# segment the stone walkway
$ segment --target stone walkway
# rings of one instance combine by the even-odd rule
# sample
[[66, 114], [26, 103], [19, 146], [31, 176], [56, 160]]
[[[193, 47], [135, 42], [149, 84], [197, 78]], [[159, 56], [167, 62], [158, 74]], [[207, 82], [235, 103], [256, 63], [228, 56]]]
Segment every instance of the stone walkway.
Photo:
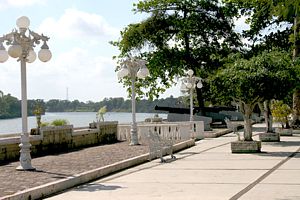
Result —
[[16, 171], [15, 169], [19, 164], [19, 162], [13, 162], [8, 164], [0, 165], [0, 199], [4, 196], [12, 194], [25, 189], [31, 188], [55, 181], [77, 174], [104, 166], [133, 157], [144, 154], [148, 152], [148, 146], [144, 145], [133, 146], [129, 146], [127, 142], [121, 142], [119, 143], [99, 146], [87, 148], [67, 153], [47, 156], [32, 159], [32, 166], [38, 170], [36, 171]]
[[[55, 200], [66, 199], [79, 200], [105, 199], [142, 199], [179, 200], [184, 199], [189, 200], [208, 199], [222, 200], [227, 199], [232, 200], [241, 199], [246, 200], [253, 199], [257, 200], [262, 199], [279, 199], [300, 200], [300, 134], [296, 134], [292, 137], [282, 137], [280, 143], [262, 143], [262, 153], [254, 154], [231, 154], [230, 149], [230, 142], [236, 140], [236, 136], [231, 133], [218, 138], [209, 138], [199, 141], [196, 146], [180, 152], [176, 154], [177, 160], [163, 164], [156, 160], [130, 168], [90, 183], [83, 185], [62, 194], [49, 198]], [[79, 174], [115, 163], [130, 158], [143, 155], [148, 152], [148, 145], [129, 146], [127, 142], [121, 142], [115, 144], [92, 147], [68, 153], [34, 158], [31, 164], [38, 169], [32, 172], [24, 172], [15, 170], [19, 163], [13, 162], [8, 164], [0, 165], [0, 199], [7, 199], [3, 196], [14, 194], [19, 191], [23, 191], [55, 181], [58, 182], [68, 177], [74, 177]], [[254, 130], [256, 134], [264, 130], [263, 124], [258, 124]], [[258, 140], [257, 136], [253, 137]]]
[[[49, 200], [64, 200], [68, 199], [77, 200], [91, 200], [95, 199], [124, 200], [192, 200], [263, 200], [300, 200], [300, 134], [296, 134], [291, 137], [281, 137], [281, 142], [262, 143], [262, 153], [244, 154], [232, 154], [230, 150], [230, 142], [237, 139], [232, 133], [218, 138], [205, 139], [198, 142], [195, 146], [175, 154], [177, 160], [163, 164], [160, 163], [156, 160], [125, 170], [121, 172], [72, 189], [56, 196], [50, 197]], [[263, 131], [263, 128], [254, 128], [255, 134]], [[258, 140], [257, 135], [253, 139]]]

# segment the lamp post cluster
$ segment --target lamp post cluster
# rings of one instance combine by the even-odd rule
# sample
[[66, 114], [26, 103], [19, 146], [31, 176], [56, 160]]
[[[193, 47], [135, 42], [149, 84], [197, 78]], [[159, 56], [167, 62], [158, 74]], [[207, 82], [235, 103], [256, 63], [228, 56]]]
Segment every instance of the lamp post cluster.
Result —
[[[30, 149], [31, 145], [29, 141], [28, 125], [27, 114], [27, 104], [26, 71], [26, 63], [31, 63], [35, 61], [37, 56], [33, 48], [41, 42], [43, 42], [41, 49], [38, 53], [38, 57], [42, 62], [46, 62], [51, 59], [52, 55], [46, 42], [49, 40], [49, 37], [36, 33], [29, 29], [30, 21], [25, 15], [17, 19], [16, 24], [19, 29], [15, 29], [11, 32], [0, 37], [0, 63], [6, 62], [9, 57], [16, 58], [21, 64], [21, 95], [22, 99], [21, 102], [22, 124], [22, 128], [20, 148], [20, 165], [16, 170], [34, 170], [31, 163]], [[9, 47], [7, 52], [3, 44], [5, 42]]]
[[195, 88], [201, 88], [203, 87], [202, 83], [202, 79], [193, 75], [195, 73], [191, 69], [187, 71], [187, 77], [182, 78], [182, 82], [181, 89], [180, 87], [181, 92], [189, 92], [190, 96], [190, 121], [193, 121], [193, 93]]
[[136, 109], [135, 100], [136, 102], [135, 95], [135, 86], [136, 78], [138, 78], [142, 79], [149, 75], [149, 71], [147, 67], [146, 66], [146, 61], [141, 59], [136, 58], [132, 58], [130, 57], [121, 63], [121, 70], [118, 71], [117, 75], [119, 79], [121, 79], [127, 76], [131, 79], [132, 103], [132, 121], [130, 135], [130, 145], [137, 145], [139, 144], [138, 139], [137, 129], [136, 116]]

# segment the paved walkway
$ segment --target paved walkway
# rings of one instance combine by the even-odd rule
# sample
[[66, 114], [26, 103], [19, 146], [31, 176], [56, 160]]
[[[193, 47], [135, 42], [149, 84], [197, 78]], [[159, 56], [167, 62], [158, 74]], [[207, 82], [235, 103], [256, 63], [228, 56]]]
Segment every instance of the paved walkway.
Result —
[[[135, 200], [148, 199], [155, 200], [159, 199], [186, 200], [197, 200], [201, 199], [208, 200], [214, 199], [215, 200], [233, 200], [237, 199], [246, 200], [252, 199], [259, 200], [276, 200], [274, 199], [296, 200], [300, 200], [300, 134], [296, 134], [292, 137], [281, 137], [281, 142], [277, 143], [263, 143], [262, 150], [264, 152], [257, 154], [232, 154], [230, 151], [230, 142], [237, 139], [233, 134], [229, 134], [219, 138], [206, 139], [199, 141], [196, 146], [180, 152], [176, 154], [177, 160], [163, 164], [155, 160], [90, 183], [78, 187], [56, 196], [47, 199], [52, 200], [82, 200], [86, 199], [91, 200], [96, 199], [115, 200], [126, 199]], [[255, 131], [262, 131], [259, 126]], [[257, 136], [253, 138], [258, 140]]]
[[148, 147], [144, 145], [134, 146], [129, 146], [127, 142], [122, 142], [114, 144], [105, 145], [87, 148], [63, 154], [51, 155], [32, 159], [32, 164], [38, 171], [19, 171], [15, 170], [19, 163], [20, 162], [12, 162], [8, 164], [4, 164], [0, 165], [0, 198], [21, 191], [66, 178], [86, 171], [91, 170], [124, 160], [133, 157], [144, 154], [148, 151]]

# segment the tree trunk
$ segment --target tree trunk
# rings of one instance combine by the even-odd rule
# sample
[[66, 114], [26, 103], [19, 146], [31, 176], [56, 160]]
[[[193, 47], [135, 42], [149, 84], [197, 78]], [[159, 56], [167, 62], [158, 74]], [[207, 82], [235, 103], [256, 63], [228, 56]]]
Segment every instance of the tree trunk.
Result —
[[[300, 43], [300, 39], [298, 35], [299, 35], [300, 31], [300, 23], [299, 16], [297, 16], [297, 8], [296, 11], [294, 21], [294, 45], [293, 56], [293, 60], [295, 60], [299, 55]], [[297, 123], [299, 123], [300, 117], [300, 89], [296, 89], [296, 90], [293, 95], [293, 120], [291, 124], [293, 126], [297, 126]]]
[[252, 112], [251, 105], [247, 104], [245, 104], [243, 105], [244, 109], [243, 108], [244, 112], [244, 140], [247, 141], [253, 141], [252, 136], [252, 131], [251, 116]]
[[272, 122], [273, 122], [271, 113], [270, 104], [270, 100], [266, 100], [265, 102], [264, 100], [263, 106], [264, 104], [263, 109], [263, 110], [266, 126], [266, 132], [270, 132], [271, 133], [273, 132], [272, 127]]
[[300, 43], [300, 39], [299, 35], [300, 31], [300, 18], [297, 13], [297, 8], [296, 11], [294, 21], [294, 44], [293, 55], [293, 59], [297, 58], [299, 55]]
[[200, 115], [204, 116], [205, 115], [204, 104], [204, 100], [201, 88], [197, 88], [196, 86], [197, 99], [200, 110]]
[[293, 117], [292, 126], [296, 125], [296, 122], [299, 120], [300, 116], [299, 118], [300, 114], [300, 89], [296, 89], [296, 90], [293, 94]]

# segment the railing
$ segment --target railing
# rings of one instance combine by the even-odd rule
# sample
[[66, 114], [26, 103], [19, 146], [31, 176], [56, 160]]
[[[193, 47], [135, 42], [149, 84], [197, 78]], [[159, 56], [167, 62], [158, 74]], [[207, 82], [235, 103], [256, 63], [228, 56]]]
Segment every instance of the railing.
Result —
[[[199, 139], [203, 138], [204, 132], [204, 125], [203, 121], [195, 121], [193, 122], [173, 122], [151, 123], [139, 123], [137, 124], [137, 128], [138, 138], [141, 139], [141, 137], [145, 136], [149, 131], [153, 132], [157, 132], [161, 137], [168, 139], [172, 139], [181, 140], [193, 138]], [[118, 124], [118, 126], [117, 139], [121, 141], [126, 141], [130, 140], [130, 133], [131, 125], [129, 124]]]

